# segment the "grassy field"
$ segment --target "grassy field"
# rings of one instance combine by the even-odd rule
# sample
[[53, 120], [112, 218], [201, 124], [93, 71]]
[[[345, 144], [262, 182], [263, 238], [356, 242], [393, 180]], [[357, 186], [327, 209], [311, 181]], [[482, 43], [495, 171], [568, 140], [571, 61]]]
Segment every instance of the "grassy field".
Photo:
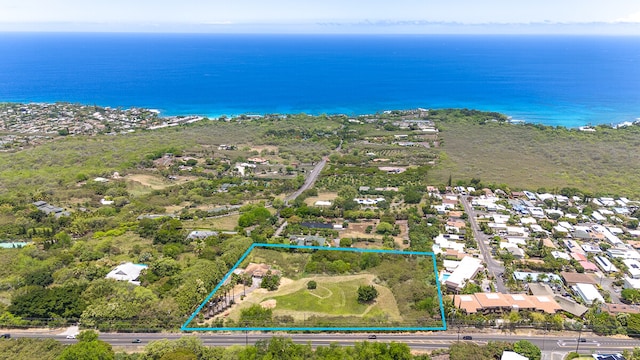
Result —
[[[311, 316], [335, 316], [364, 317], [368, 315], [384, 313], [392, 320], [398, 321], [402, 319], [393, 295], [389, 289], [383, 286], [374, 285], [380, 294], [374, 303], [368, 304], [360, 304], [357, 300], [357, 288], [361, 285], [373, 285], [374, 274], [359, 274], [357, 275], [331, 276], [312, 276], [297, 280], [283, 279], [280, 288], [272, 293], [262, 289], [256, 290], [247, 296], [228, 312], [223, 314], [224, 317], [235, 320], [239, 319], [241, 310], [255, 304], [261, 304], [267, 307], [272, 307], [274, 316], [281, 316], [286, 315], [291, 316], [297, 321], [303, 321]], [[315, 290], [307, 290], [307, 283], [312, 280], [316, 281], [319, 287]]]
[[523, 188], [536, 190], [541, 187], [551, 190], [555, 188], [574, 187], [596, 193], [640, 197], [640, 185], [637, 181], [637, 170], [640, 166], [640, 127], [623, 129], [598, 128], [594, 134], [574, 130], [491, 123], [482, 125], [463, 121], [444, 122], [438, 122], [442, 144], [439, 163], [429, 174], [430, 181], [434, 183], [446, 183], [450, 175], [454, 184], [458, 179], [467, 181], [473, 178], [479, 178], [485, 183], [506, 184], [514, 189]]
[[183, 223], [185, 228], [192, 229], [208, 229], [229, 231], [233, 231], [238, 224], [239, 214], [234, 214], [230, 215], [227, 215], [195, 220], [184, 220]]

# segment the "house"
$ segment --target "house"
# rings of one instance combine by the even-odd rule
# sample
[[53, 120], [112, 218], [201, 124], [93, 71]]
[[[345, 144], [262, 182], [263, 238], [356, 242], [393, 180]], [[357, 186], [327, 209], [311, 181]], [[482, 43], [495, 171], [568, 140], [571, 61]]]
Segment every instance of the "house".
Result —
[[136, 285], [140, 285], [138, 279], [141, 273], [145, 269], [149, 266], [142, 264], [136, 264], [129, 262], [119, 265], [106, 275], [105, 278], [114, 279], [120, 281], [127, 281], [131, 283]]
[[582, 317], [589, 309], [586, 307], [570, 299], [566, 298], [562, 296], [556, 295], [554, 299], [562, 309], [563, 311], [578, 317]]
[[588, 261], [579, 261], [580, 266], [582, 266], [585, 271], [590, 272], [594, 272], [598, 271], [598, 267], [594, 264]]
[[68, 211], [64, 211], [64, 209], [62, 208], [51, 205], [44, 201], [37, 201], [32, 203], [38, 210], [43, 212], [48, 215], [50, 214], [54, 215], [54, 217], [58, 218], [62, 216], [70, 216], [71, 213]]
[[625, 289], [640, 289], [640, 279], [634, 279], [627, 276], [624, 276], [623, 281], [624, 279], [624, 285], [623, 285]]
[[502, 353], [501, 360], [527, 360], [529, 359], [525, 356], [524, 356], [512, 351], [505, 351]]
[[614, 258], [631, 259], [633, 259], [640, 260], [640, 254], [636, 250], [624, 248], [611, 248], [606, 251], [608, 255]]
[[640, 279], [640, 262], [634, 259], [624, 259], [623, 262], [627, 267], [627, 272], [631, 278], [636, 279]]
[[201, 239], [205, 239], [212, 236], [217, 236], [218, 232], [214, 231], [204, 230], [196, 230], [192, 231], [188, 234], [187, 239], [192, 240]]
[[326, 238], [317, 236], [303, 235], [290, 235], [289, 238], [291, 242], [299, 246], [324, 246], [326, 242]]
[[604, 272], [609, 273], [617, 272], [618, 270], [611, 262], [609, 259], [602, 256], [595, 256], [594, 259], [596, 263]]
[[245, 269], [244, 268], [244, 273], [249, 275], [253, 278], [261, 278], [265, 275], [270, 271], [273, 275], [279, 275], [282, 273], [279, 271], [271, 268], [271, 266], [266, 264], [260, 263], [261, 264], [253, 263], [249, 263]]
[[616, 354], [592, 354], [592, 357], [596, 360], [625, 360], [625, 357], [623, 356], [619, 353], [614, 353]]
[[587, 305], [591, 305], [596, 301], [603, 303], [605, 302], [602, 296], [593, 284], [576, 283], [573, 287], [574, 291], [578, 294]]
[[447, 287], [455, 291], [459, 291], [463, 289], [467, 281], [473, 279], [476, 275], [482, 268], [482, 262], [478, 259], [468, 256], [463, 258], [458, 266], [448, 279], [444, 283]]
[[619, 313], [636, 314], [640, 313], [640, 306], [635, 305], [617, 304], [602, 304], [600, 308], [601, 310], [610, 314], [615, 315]]
[[596, 284], [597, 282], [593, 276], [589, 274], [569, 272], [561, 272], [560, 275], [563, 279], [564, 283], [568, 286], [575, 285], [579, 283], [588, 284]]

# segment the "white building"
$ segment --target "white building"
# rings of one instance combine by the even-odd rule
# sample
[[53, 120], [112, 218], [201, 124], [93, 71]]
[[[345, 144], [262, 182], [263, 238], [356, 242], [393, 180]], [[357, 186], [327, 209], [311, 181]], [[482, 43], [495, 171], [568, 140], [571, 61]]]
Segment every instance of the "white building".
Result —
[[618, 270], [611, 262], [610, 260], [605, 257], [601, 256], [595, 256], [594, 259], [597, 265], [605, 272], [610, 273], [617, 272]]
[[136, 285], [140, 285], [138, 279], [142, 270], [143, 270], [149, 267], [143, 264], [134, 264], [130, 262], [119, 265], [104, 277], [114, 279], [120, 281], [127, 281], [131, 283]]
[[640, 279], [634, 279], [627, 276], [626, 276], [622, 279], [624, 279], [624, 288], [627, 289], [640, 289]]
[[502, 353], [501, 360], [527, 360], [529, 359], [525, 356], [523, 356], [515, 352], [509, 351], [505, 351]]
[[467, 282], [469, 280], [473, 279], [476, 275], [482, 268], [482, 262], [478, 259], [469, 256], [465, 256], [462, 260], [458, 266], [444, 283], [450, 289], [459, 291], [463, 289]]
[[597, 301], [602, 303], [606, 303], [603, 298], [594, 285], [591, 284], [577, 283], [573, 288], [580, 297], [584, 300], [586, 304], [590, 305]]
[[627, 267], [627, 272], [631, 278], [636, 279], [640, 279], [640, 262], [634, 259], [624, 259], [623, 262]]
[[615, 258], [632, 259], [640, 260], [640, 253], [639, 253], [635, 250], [623, 248], [611, 248], [606, 251], [608, 255]]

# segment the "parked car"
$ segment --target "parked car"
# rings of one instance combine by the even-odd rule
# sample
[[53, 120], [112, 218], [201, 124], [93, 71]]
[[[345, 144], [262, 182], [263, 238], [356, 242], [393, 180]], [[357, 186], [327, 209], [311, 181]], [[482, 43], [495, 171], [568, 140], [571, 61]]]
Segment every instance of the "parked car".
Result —
[[9, 339], [11, 338], [11, 335], [9, 333], [5, 333], [5, 334], [0, 335], [0, 338]]
[[68, 335], [67, 334], [66, 339], [76, 339], [76, 336], [74, 335]]
[[368, 336], [368, 339], [377, 339], [377, 336], [374, 334], [372, 334]]
[[134, 339], [133, 338], [132, 343], [141, 343], [141, 340], [139, 339]]
[[465, 340], [472, 340], [472, 336], [466, 335], [467, 336], [463, 336], [462, 339]]

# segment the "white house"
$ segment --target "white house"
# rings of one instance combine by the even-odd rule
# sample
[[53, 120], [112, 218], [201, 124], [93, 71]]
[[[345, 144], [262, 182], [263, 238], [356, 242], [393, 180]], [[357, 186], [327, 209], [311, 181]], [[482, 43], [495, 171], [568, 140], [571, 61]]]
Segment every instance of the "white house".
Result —
[[127, 281], [131, 283], [136, 285], [140, 285], [138, 279], [142, 270], [143, 270], [149, 267], [143, 264], [136, 264], [129, 262], [119, 265], [104, 277], [114, 279], [120, 281]]
[[462, 290], [466, 284], [468, 280], [473, 279], [476, 275], [482, 268], [482, 262], [478, 259], [468, 256], [467, 256], [462, 259], [460, 263], [445, 282], [444, 284], [448, 287], [453, 290]]
[[574, 289], [579, 296], [584, 300], [586, 304], [590, 305], [597, 301], [602, 303], [606, 303], [603, 298], [594, 285], [590, 284], [578, 283], [574, 287]]
[[603, 271], [608, 273], [617, 272], [618, 270], [606, 257], [600, 256], [595, 256], [594, 259], [596, 263]]
[[627, 267], [627, 272], [631, 278], [636, 279], [640, 279], [640, 262], [634, 259], [624, 259], [623, 262]]
[[523, 356], [515, 352], [509, 351], [505, 351], [502, 353], [501, 360], [527, 360], [529, 359], [525, 356]]

